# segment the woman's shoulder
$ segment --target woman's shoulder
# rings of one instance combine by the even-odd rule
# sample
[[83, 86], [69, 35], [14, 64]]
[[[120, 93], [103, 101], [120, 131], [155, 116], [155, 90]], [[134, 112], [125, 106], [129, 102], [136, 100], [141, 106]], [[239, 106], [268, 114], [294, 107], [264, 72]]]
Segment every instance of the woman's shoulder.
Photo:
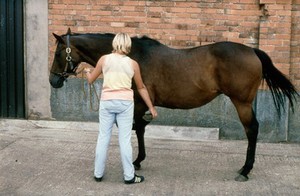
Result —
[[101, 57], [106, 58], [113, 56], [113, 53], [109, 53], [111, 54], [106, 54]]
[[129, 57], [128, 57], [131, 62], [137, 64], [137, 63], [138, 62], [133, 59]]
[[107, 59], [114, 58], [114, 54], [112, 53], [108, 54], [106, 54], [101, 57], [100, 60], [101, 58], [104, 63]]
[[137, 67], [138, 69], [139, 65], [140, 64], [136, 63], [138, 62], [133, 59], [129, 58], [130, 59], [130, 63], [135, 71]]
[[109, 57], [110, 54], [108, 54], [101, 56], [100, 59], [99, 59], [97, 64], [101, 64], [103, 66], [106, 62]]

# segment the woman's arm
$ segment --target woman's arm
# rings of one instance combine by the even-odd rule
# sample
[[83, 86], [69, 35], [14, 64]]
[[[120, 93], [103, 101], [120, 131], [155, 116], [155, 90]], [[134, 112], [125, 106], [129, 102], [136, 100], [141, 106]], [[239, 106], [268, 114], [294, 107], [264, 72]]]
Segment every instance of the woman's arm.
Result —
[[134, 69], [134, 80], [138, 91], [141, 96], [148, 107], [150, 112], [151, 112], [153, 118], [157, 117], [157, 112], [151, 101], [148, 91], [142, 80], [139, 66], [137, 62], [133, 60], [132, 64]]
[[84, 70], [86, 74], [87, 78], [89, 84], [91, 84], [99, 77], [102, 72], [102, 68], [105, 58], [105, 56], [102, 56], [97, 63], [96, 67], [91, 72], [91, 69], [89, 68], [85, 68]]

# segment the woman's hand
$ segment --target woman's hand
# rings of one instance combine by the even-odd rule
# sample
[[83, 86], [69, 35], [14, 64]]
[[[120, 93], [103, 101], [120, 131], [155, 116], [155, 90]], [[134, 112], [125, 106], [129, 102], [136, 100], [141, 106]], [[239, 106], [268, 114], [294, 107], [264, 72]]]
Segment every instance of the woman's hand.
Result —
[[89, 68], [84, 68], [84, 73], [91, 73], [91, 69]]
[[149, 108], [150, 113], [152, 114], [152, 118], [156, 118], [158, 114], [156, 108], [154, 107], [150, 107], [152, 108]]

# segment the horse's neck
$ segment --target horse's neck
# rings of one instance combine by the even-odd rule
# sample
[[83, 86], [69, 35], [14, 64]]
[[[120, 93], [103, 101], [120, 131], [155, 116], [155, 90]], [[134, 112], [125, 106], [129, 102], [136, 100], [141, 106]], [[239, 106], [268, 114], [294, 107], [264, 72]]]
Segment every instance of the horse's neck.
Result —
[[112, 49], [112, 37], [100, 34], [98, 35], [86, 35], [86, 37], [77, 41], [78, 45], [76, 47], [82, 52], [85, 59], [86, 63], [88, 63], [95, 67], [97, 62], [100, 58], [103, 55], [111, 53]]

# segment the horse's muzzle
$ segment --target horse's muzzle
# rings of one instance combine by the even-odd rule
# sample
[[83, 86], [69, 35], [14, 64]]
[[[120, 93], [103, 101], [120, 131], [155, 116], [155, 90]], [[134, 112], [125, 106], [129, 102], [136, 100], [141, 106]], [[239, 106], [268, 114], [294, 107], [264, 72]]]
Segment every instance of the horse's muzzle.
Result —
[[61, 88], [63, 85], [66, 78], [58, 74], [52, 73], [50, 73], [49, 80], [50, 83], [53, 88]]

